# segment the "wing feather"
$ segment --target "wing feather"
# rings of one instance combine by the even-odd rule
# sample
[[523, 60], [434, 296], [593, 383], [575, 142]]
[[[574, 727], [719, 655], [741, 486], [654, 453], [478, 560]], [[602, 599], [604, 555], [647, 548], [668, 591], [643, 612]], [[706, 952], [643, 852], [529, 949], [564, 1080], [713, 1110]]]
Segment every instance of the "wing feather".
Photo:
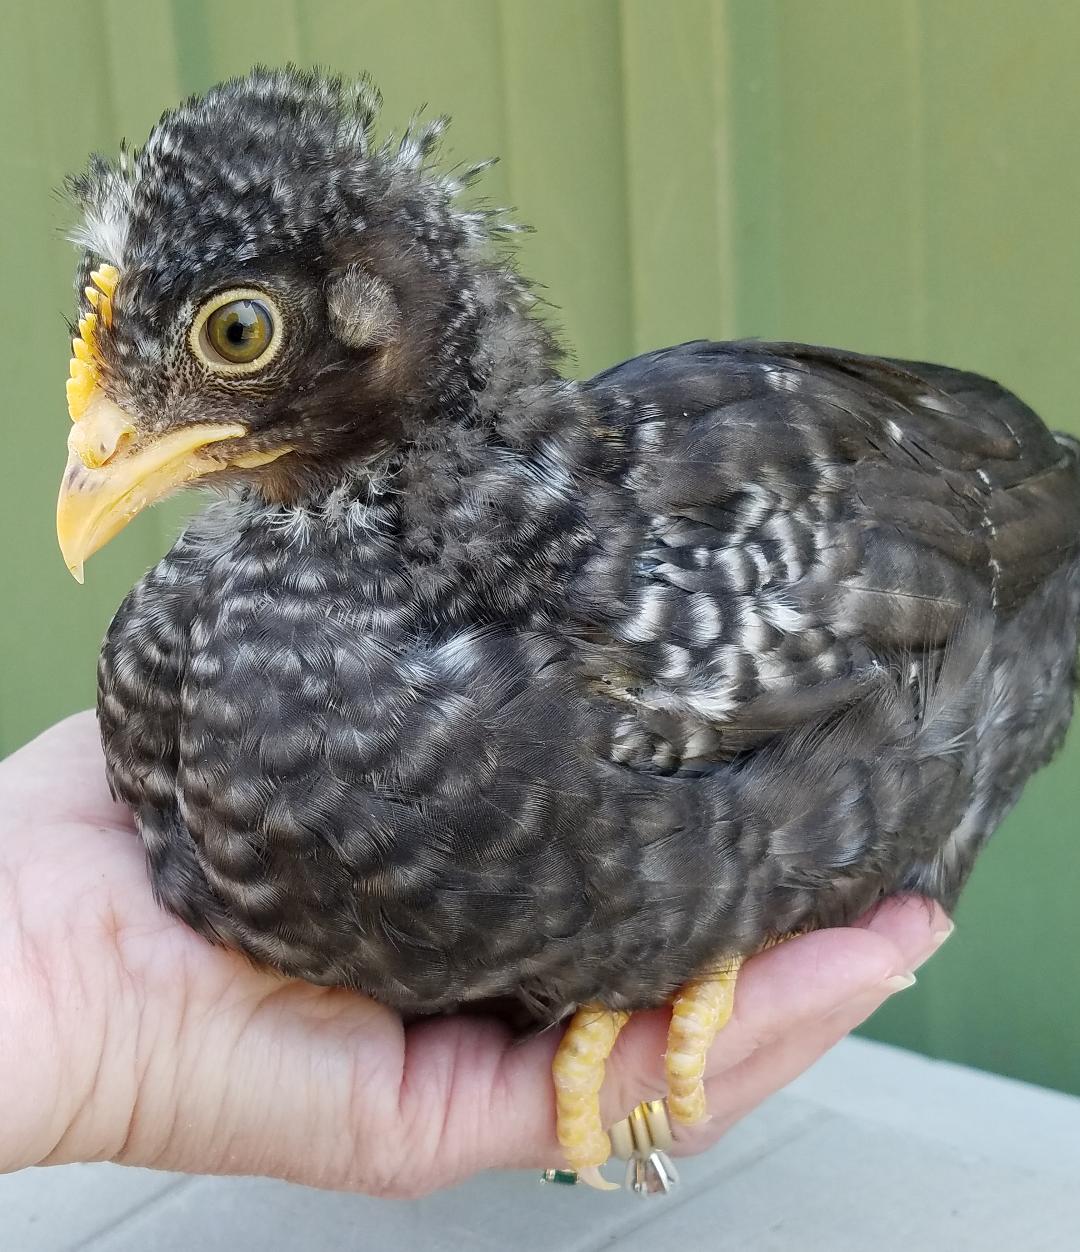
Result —
[[[677, 768], [708, 742], [710, 759], [725, 759], [767, 738], [845, 709], [874, 672], [953, 674], [946, 662], [961, 632], [989, 647], [994, 623], [1006, 620], [1080, 549], [1080, 461], [1074, 441], [1053, 435], [1024, 403], [989, 379], [931, 364], [890, 360], [795, 344], [697, 342], [639, 357], [598, 376], [586, 387], [594, 402], [629, 413], [631, 462], [623, 483], [643, 519], [637, 534], [618, 533], [606, 568], [634, 570], [628, 585], [610, 586], [611, 624], [596, 640], [589, 664], [598, 680], [636, 713], [626, 721], [642, 768]], [[588, 602], [604, 602], [604, 592], [593, 587]]]

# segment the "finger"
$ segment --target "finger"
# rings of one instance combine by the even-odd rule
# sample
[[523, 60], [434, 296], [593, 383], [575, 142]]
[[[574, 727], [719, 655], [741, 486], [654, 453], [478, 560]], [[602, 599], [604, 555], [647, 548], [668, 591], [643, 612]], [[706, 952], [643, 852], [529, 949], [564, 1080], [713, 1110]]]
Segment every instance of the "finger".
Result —
[[810, 1021], [757, 1051], [732, 1068], [713, 1077], [706, 1084], [707, 1105], [714, 1115], [711, 1120], [698, 1126], [674, 1128], [676, 1143], [675, 1152], [679, 1155], [693, 1155], [710, 1147], [735, 1124], [765, 1100], [806, 1071], [830, 1049], [866, 1020], [889, 998], [903, 990], [898, 975], [891, 983], [850, 1001], [818, 1021]]
[[[719, 1035], [707, 1062], [706, 1076], [726, 1071], [799, 1023], [813, 1022], [864, 993], [887, 995], [886, 980], [917, 968], [949, 935], [951, 924], [939, 906], [916, 896], [887, 900], [856, 927], [821, 931], [783, 943], [748, 962], [739, 977], [732, 1020]], [[666, 1047], [667, 1011], [648, 1015], [648, 1023], [635, 1019], [620, 1041], [608, 1093], [616, 1105], [616, 1120], [642, 1099], [663, 1095], [662, 1075], [644, 1096], [635, 1095], [634, 1083], [647, 1083]], [[626, 1072], [628, 1089], [620, 1092], [619, 1081]], [[625, 1056], [630, 1062], [625, 1072], [617, 1067]], [[652, 1032], [648, 1037], [635, 1039], [646, 1027]]]
[[856, 923], [855, 927], [870, 930], [887, 938], [896, 948], [899, 954], [898, 970], [913, 971], [923, 964], [952, 933], [953, 924], [941, 905], [924, 897], [909, 895], [887, 898]]
[[[707, 1058], [706, 1078], [729, 1070], [774, 1040], [820, 1019], [859, 996], [883, 986], [890, 977], [906, 971], [907, 954], [893, 941], [894, 922], [887, 918], [878, 930], [851, 928], [824, 930], [783, 943], [746, 963], [737, 982], [733, 1017], [720, 1032]], [[626, 1115], [640, 1100], [658, 1098], [666, 1093], [663, 1064], [670, 1013], [665, 1009], [633, 1019], [619, 1043], [605, 1090], [605, 1111], [613, 1122]]]
[[[734, 1035], [725, 1040], [723, 1031], [711, 1054], [707, 1074], [715, 1076], [707, 1084], [707, 1102], [714, 1119], [701, 1127], [678, 1128], [676, 1136], [681, 1154], [692, 1153], [716, 1141], [730, 1125], [814, 1063], [821, 1055], [874, 1012], [885, 1000], [902, 988], [902, 973], [919, 967], [951, 933], [952, 925], [940, 905], [919, 897], [899, 897], [886, 900], [852, 928], [874, 932], [890, 944], [895, 955], [891, 974], [883, 981], [818, 1019], [812, 1012], [801, 1013], [802, 1026], [785, 1030], [777, 1015], [761, 1017], [764, 1032], [756, 1048], [739, 1058], [730, 1049]], [[740, 983], [744, 1012], [756, 1014], [756, 1006], [748, 1003], [749, 996]], [[754, 962], [760, 975], [765, 956]], [[783, 948], [774, 950], [777, 961], [783, 954]]]
[[[691, 1154], [710, 1146], [733, 1124], [778, 1089], [794, 1079], [819, 1059], [822, 1055], [875, 1012], [885, 1000], [903, 988], [899, 973], [886, 983], [846, 1003], [820, 1021], [810, 1021], [804, 1029], [791, 1032], [762, 1047], [706, 1084], [708, 1107], [716, 1113], [713, 1121], [703, 1126], [677, 1128], [676, 1137], [679, 1154]], [[856, 924], [856, 928], [873, 929], [893, 942], [899, 957], [897, 970], [918, 968], [952, 934], [953, 925], [941, 906], [918, 896], [889, 898]]]

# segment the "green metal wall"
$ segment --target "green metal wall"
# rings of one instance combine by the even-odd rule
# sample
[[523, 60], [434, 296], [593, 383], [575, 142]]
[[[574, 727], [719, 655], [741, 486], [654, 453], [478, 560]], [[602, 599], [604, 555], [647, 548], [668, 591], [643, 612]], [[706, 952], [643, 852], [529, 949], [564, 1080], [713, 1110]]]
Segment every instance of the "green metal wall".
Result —
[[[3, 451], [0, 461], [0, 745], [10, 749], [59, 716], [91, 702], [96, 645], [122, 592], [175, 535], [183, 507], [174, 504], [142, 518], [91, 564], [85, 589], [68, 577], [54, 545], [52, 510], [68, 424], [63, 397], [72, 253], [60, 240], [68, 215], [52, 189], [93, 147], [112, 152], [122, 135], [138, 141], [170, 102], [257, 61], [315, 63], [373, 74], [385, 93], [388, 121], [400, 123], [421, 102], [455, 117], [449, 145], [457, 158], [502, 155], [484, 190], [539, 228], [522, 246], [523, 267], [546, 285], [582, 374], [648, 347], [704, 335], [796, 338], [953, 362], [988, 373], [1016, 389], [1058, 426], [1080, 433], [1073, 382], [1080, 335], [1080, 85], [1080, 7], [1072, 0], [1023, 5], [1004, 0], [432, 0], [261, 0], [257, 3], [39, 0], [6, 7], [0, 73]], [[869, 1033], [933, 1053], [1080, 1092], [1080, 733], [1060, 760], [1037, 780], [978, 869], [960, 911], [958, 932], [918, 986], [879, 1014]]]

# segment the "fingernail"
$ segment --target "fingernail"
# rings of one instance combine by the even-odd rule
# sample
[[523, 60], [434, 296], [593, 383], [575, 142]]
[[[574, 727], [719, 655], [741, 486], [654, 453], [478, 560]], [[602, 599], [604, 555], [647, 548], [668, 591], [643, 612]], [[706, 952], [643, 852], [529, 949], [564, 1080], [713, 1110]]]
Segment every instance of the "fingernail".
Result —
[[914, 962], [916, 968], [920, 966], [938, 951], [938, 950], [952, 934], [956, 928], [951, 919], [946, 919], [945, 925], [932, 932], [931, 943]]
[[898, 974], [886, 979], [883, 984], [890, 995], [910, 987], [916, 983], [916, 976], [912, 973]]
[[947, 924], [943, 928], [933, 932], [934, 948], [935, 951], [950, 937], [955, 930], [955, 924], [951, 919], [947, 919]]

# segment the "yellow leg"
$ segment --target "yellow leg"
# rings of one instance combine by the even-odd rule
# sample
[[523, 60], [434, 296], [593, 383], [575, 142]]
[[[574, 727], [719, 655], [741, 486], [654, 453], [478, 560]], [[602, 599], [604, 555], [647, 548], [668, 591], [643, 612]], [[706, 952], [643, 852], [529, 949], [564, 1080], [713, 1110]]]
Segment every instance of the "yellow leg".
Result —
[[703, 1120], [707, 1114], [703, 1078], [707, 1054], [718, 1032], [728, 1021], [732, 1013], [735, 985], [742, 958], [736, 958], [719, 967], [715, 972], [701, 976], [684, 985], [674, 998], [666, 1058], [666, 1070], [668, 1085], [668, 1110], [673, 1119], [685, 1125]]
[[[557, 1114], [557, 1134], [570, 1169], [575, 1171], [579, 1180], [599, 1189], [615, 1189], [615, 1185], [604, 1179], [599, 1170], [611, 1153], [611, 1139], [602, 1126], [599, 1099], [607, 1060], [630, 1014], [589, 1004], [576, 1011], [552, 1062]], [[668, 1090], [667, 1107], [673, 1121], [689, 1124], [703, 1120], [707, 1114], [703, 1080], [707, 1054], [719, 1030], [726, 1024], [732, 1014], [735, 985], [742, 958], [735, 958], [684, 985], [674, 997], [666, 1058]], [[635, 1112], [645, 1116], [645, 1105]], [[619, 1155], [628, 1156], [625, 1144]]]
[[606, 1063], [620, 1031], [629, 1019], [630, 1013], [608, 1010], [593, 1004], [577, 1010], [555, 1055], [553, 1067], [557, 1115], [557, 1134], [571, 1169], [576, 1171], [580, 1180], [600, 1189], [615, 1189], [615, 1185], [606, 1181], [598, 1170], [610, 1156], [611, 1144], [601, 1122], [599, 1099]]

